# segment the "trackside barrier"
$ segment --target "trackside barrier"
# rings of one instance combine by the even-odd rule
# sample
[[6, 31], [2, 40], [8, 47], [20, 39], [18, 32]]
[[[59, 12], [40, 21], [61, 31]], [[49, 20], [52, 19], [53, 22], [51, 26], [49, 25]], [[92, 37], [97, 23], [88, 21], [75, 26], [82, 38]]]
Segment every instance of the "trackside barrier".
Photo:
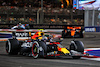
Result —
[[[64, 27], [71, 26], [79, 26], [84, 27], [84, 25], [72, 25], [60, 24], [23, 24], [26, 28], [27, 29], [64, 29]], [[0, 24], [0, 29], [11, 29], [11, 27], [15, 26], [13, 25], [18, 25], [16, 24]]]
[[85, 27], [85, 32], [100, 32], [100, 26], [91, 26], [89, 27]]
[[[5, 41], [9, 40], [7, 39], [9, 38], [1, 39], [0, 37], [0, 42]], [[27, 40], [25, 39], [17, 39], [20, 40]]]
[[[0, 31], [4, 31], [11, 32], [16, 32], [16, 31], [20, 32], [24, 31], [22, 32], [35, 32], [40, 31], [36, 29], [32, 29], [26, 30], [28, 29], [24, 30], [20, 30], [10, 29], [0, 29]], [[62, 32], [63, 29], [46, 29], [44, 30], [42, 31], [44, 32]]]
[[[8, 38], [12, 38], [12, 32], [17, 32], [18, 37], [16, 38], [19, 40], [23, 40], [28, 39], [27, 31], [28, 32], [38, 32], [40, 30], [35, 29], [23, 30], [9, 29], [0, 29], [0, 41], [7, 41]], [[57, 30], [59, 29], [56, 30], [56, 29], [53, 30], [49, 29], [47, 30], [43, 30], [43, 32], [57, 32], [61, 33], [62, 31], [62, 29]], [[60, 37], [62, 36], [59, 34], [50, 34], [55, 36], [55, 38]], [[35, 33], [30, 33], [33, 34]]]
[[90, 56], [85, 56], [81, 57], [81, 59], [85, 59], [89, 60], [100, 61], [100, 48], [85, 48], [84, 53], [84, 54], [88, 53], [89, 55]]
[[90, 58], [100, 58], [100, 48], [87, 48], [84, 50], [84, 54], [88, 53], [89, 55], [90, 56], [85, 56], [83, 57]]

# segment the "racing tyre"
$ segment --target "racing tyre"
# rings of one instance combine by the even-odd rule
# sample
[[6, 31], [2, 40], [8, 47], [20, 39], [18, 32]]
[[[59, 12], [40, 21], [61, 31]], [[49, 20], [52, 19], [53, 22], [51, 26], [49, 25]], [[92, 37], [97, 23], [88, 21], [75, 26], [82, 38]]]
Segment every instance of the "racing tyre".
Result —
[[65, 31], [62, 31], [62, 38], [65, 38]]
[[40, 57], [41, 57], [45, 58], [47, 54], [47, 46], [44, 41], [39, 41], [40, 48], [43, 48], [41, 49], [43, 50], [40, 49], [40, 55], [39, 53]]
[[45, 54], [46, 52], [47, 54], [47, 44], [46, 46], [45, 42], [41, 41], [39, 43], [43, 49]]
[[36, 41], [35, 41], [32, 47], [32, 54], [35, 59], [39, 57], [39, 43]]
[[81, 38], [85, 37], [83, 35], [83, 30], [81, 30], [80, 33], [80, 38]]
[[17, 55], [20, 50], [20, 48], [19, 41], [16, 39], [8, 39], [6, 43], [6, 52], [10, 55]]
[[[72, 41], [70, 47], [70, 51], [73, 50], [81, 53], [82, 55], [84, 52], [84, 44], [80, 41]], [[73, 56], [75, 55], [71, 56], [75, 59], [78, 59], [82, 56]]]

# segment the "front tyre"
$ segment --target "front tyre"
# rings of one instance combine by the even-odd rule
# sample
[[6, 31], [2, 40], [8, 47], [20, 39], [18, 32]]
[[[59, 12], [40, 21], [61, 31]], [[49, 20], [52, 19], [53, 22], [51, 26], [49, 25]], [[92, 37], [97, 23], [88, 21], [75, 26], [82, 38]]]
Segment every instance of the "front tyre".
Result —
[[[70, 47], [70, 51], [74, 51], [70, 53], [72, 53], [72, 57], [75, 59], [80, 59], [84, 52], [84, 44], [80, 41], [72, 41]], [[77, 54], [79, 53], [81, 55], [78, 56], [74, 54], [78, 53]]]
[[32, 54], [35, 59], [39, 57], [39, 45], [37, 41], [36, 40], [33, 44], [32, 48], [31, 51], [32, 49]]

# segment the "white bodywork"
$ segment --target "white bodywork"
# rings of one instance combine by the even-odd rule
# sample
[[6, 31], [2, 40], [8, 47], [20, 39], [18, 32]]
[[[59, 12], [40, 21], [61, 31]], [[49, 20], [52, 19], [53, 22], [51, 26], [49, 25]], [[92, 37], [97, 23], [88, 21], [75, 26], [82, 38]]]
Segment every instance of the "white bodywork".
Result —
[[20, 46], [23, 47], [32, 47], [33, 46], [33, 42], [25, 42]]

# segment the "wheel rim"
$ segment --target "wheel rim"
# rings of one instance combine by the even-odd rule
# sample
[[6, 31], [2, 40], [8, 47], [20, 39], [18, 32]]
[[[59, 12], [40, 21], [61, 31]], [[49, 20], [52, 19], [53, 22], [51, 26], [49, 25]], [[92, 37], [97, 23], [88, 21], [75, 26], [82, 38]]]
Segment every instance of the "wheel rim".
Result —
[[37, 43], [34, 43], [32, 47], [32, 53], [34, 58], [37, 58], [39, 53], [39, 47]]

